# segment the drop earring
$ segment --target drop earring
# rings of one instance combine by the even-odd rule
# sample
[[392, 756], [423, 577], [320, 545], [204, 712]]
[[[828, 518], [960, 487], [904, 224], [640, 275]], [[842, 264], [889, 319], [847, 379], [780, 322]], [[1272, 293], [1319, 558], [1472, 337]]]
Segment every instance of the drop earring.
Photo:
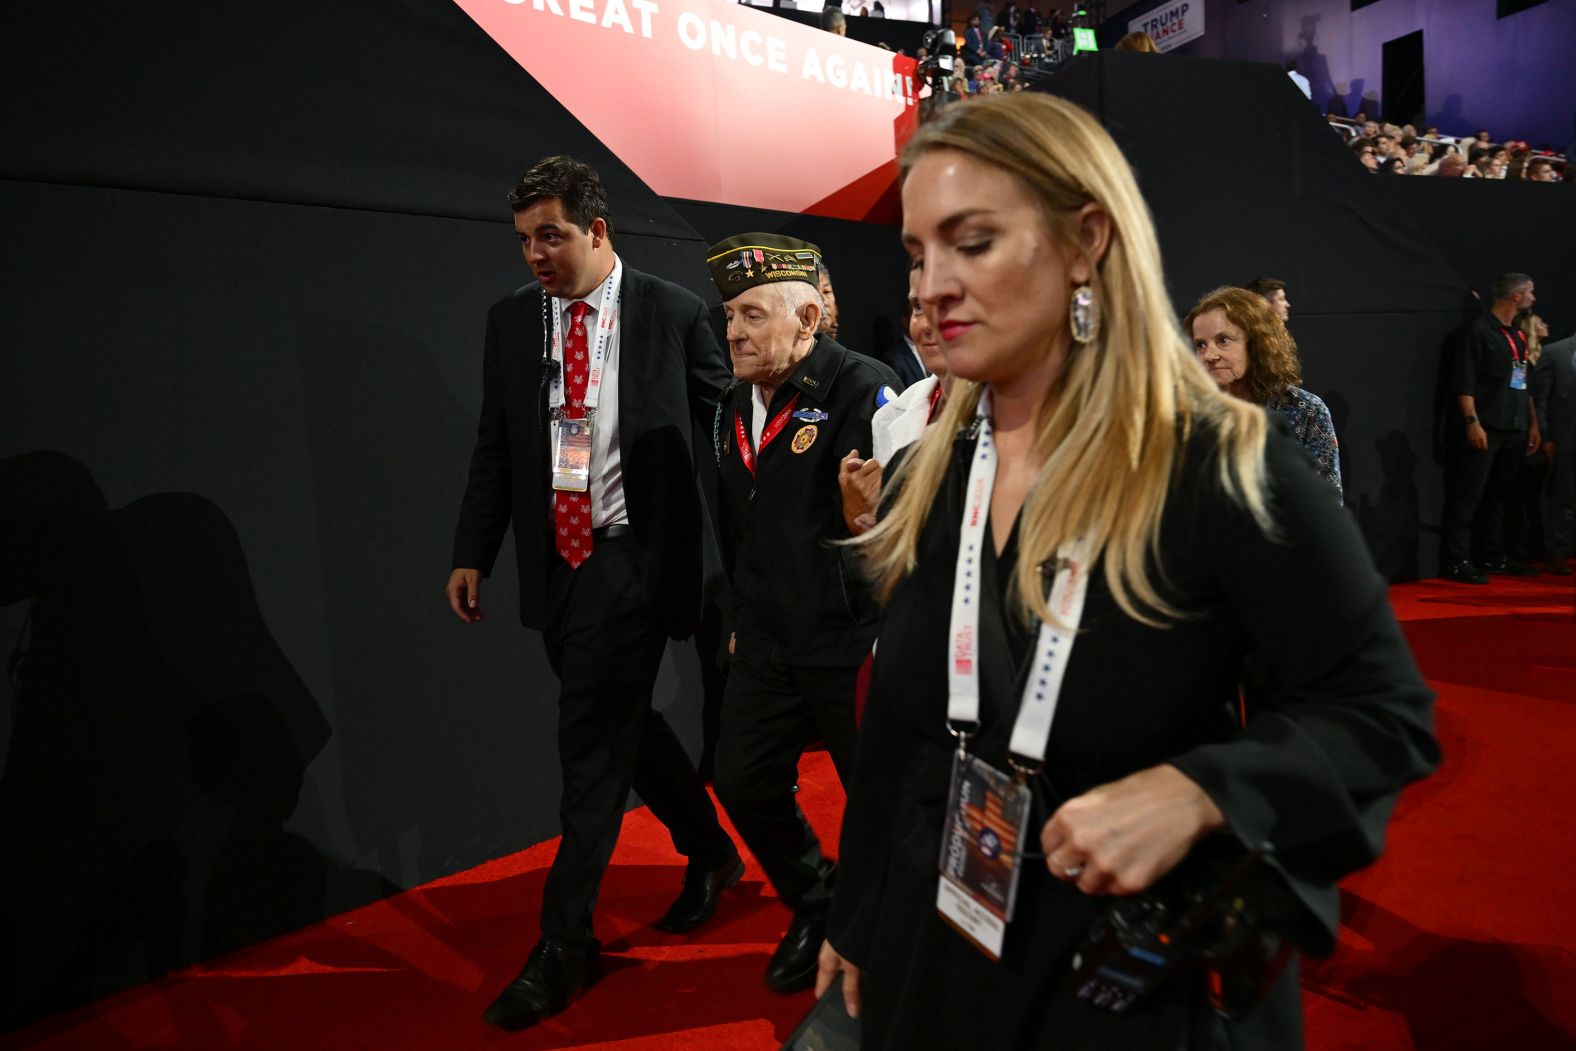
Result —
[[1099, 333], [1100, 323], [1098, 307], [1092, 287], [1086, 283], [1074, 289], [1071, 296], [1069, 314], [1069, 321], [1073, 339], [1080, 344], [1087, 344], [1093, 341]]

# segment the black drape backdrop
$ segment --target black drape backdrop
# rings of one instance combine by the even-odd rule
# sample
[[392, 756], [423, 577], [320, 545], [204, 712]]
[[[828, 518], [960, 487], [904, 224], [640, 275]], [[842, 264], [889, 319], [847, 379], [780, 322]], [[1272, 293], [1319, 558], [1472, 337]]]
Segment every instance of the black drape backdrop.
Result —
[[[235, 7], [65, 3], [6, 7], [0, 218], [6, 231], [7, 275], [0, 298], [0, 645], [21, 654], [0, 724], [0, 1029], [534, 843], [555, 833], [554, 687], [538, 642], [515, 623], [509, 546], [484, 597], [492, 617], [470, 629], [451, 618], [440, 593], [479, 397], [480, 344], [485, 307], [525, 279], [502, 196], [521, 167], [552, 151], [592, 161], [609, 184], [623, 257], [713, 298], [700, 259], [711, 240], [753, 227], [792, 232], [823, 244], [836, 275], [848, 344], [874, 351], [880, 316], [894, 314], [906, 280], [892, 229], [658, 198], [452, 6], [417, 0]], [[1276, 101], [1263, 68], [1192, 63], [1179, 78], [1104, 55], [1067, 71], [1058, 87], [1104, 114], [1133, 159], [1158, 217], [1178, 307], [1211, 286], [1271, 272], [1291, 281], [1311, 387], [1329, 400], [1345, 433], [1352, 498], [1390, 573], [1429, 572], [1414, 526], [1436, 521], [1437, 475], [1423, 453], [1436, 351], [1466, 286], [1442, 256], [1509, 221], [1462, 207], [1436, 232], [1379, 198], [1308, 116]], [[672, 647], [657, 697], [696, 746], [701, 679], [693, 647]], [[1516, 227], [1568, 246], [1569, 220], [1539, 212]], [[1568, 328], [1570, 292], [1540, 273], [1552, 315]], [[1544, 202], [1503, 194], [1520, 216]]]

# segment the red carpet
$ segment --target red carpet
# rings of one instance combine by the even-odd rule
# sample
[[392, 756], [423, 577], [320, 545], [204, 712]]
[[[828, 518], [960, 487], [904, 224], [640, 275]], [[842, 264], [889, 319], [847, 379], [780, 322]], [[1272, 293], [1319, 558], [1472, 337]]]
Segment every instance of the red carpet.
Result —
[[[1576, 1047], [1576, 912], [1568, 896], [1576, 868], [1576, 776], [1576, 595], [1570, 585], [1547, 577], [1475, 588], [1433, 581], [1397, 587], [1391, 596], [1425, 673], [1439, 693], [1438, 730], [1447, 757], [1440, 773], [1405, 795], [1397, 812], [1386, 858], [1346, 884], [1347, 922], [1337, 956], [1305, 971], [1308, 1047], [1317, 1051], [1434, 1051], [1499, 1048], [1523, 1051]], [[491, 1030], [478, 1017], [490, 999], [514, 974], [536, 936], [535, 909], [553, 846], [550, 842], [136, 989], [0, 1039], [0, 1049], [234, 1048], [264, 1051], [596, 1048], [600, 1051], [772, 1051], [809, 1007], [809, 995], [781, 998], [763, 988], [760, 973], [787, 920], [755, 865], [699, 937], [661, 935], [647, 927], [675, 894], [681, 873], [663, 829], [643, 810], [629, 815], [603, 891], [598, 931], [606, 946], [606, 976], [591, 994], [540, 1028], [513, 1035]], [[802, 802], [824, 839], [834, 841], [842, 800], [830, 762], [818, 752], [801, 764]]]

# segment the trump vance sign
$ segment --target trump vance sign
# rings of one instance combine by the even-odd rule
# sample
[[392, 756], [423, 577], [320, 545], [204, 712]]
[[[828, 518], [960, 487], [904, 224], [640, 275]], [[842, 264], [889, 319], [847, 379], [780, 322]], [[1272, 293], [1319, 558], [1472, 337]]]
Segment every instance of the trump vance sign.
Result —
[[1129, 32], [1145, 32], [1153, 39], [1160, 51], [1168, 51], [1203, 35], [1205, 28], [1204, 0], [1173, 0], [1129, 21]]

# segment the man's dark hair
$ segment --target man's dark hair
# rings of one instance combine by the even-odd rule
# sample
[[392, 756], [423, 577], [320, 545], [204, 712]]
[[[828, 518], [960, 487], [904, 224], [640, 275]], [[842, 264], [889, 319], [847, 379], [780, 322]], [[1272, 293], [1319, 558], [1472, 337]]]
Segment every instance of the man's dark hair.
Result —
[[1243, 286], [1246, 290], [1254, 293], [1267, 300], [1271, 299], [1275, 292], [1286, 289], [1287, 285], [1285, 281], [1278, 279], [1266, 277], [1262, 277], [1254, 279]]
[[1493, 301], [1498, 302], [1511, 298], [1521, 287], [1533, 283], [1533, 277], [1522, 273], [1507, 273], [1498, 278], [1495, 282], [1492, 291]]
[[838, 7], [827, 6], [823, 9], [820, 16], [820, 29], [831, 32], [840, 26], [846, 25], [846, 19], [842, 10]]
[[1400, 146], [1404, 149], [1409, 149], [1418, 145], [1420, 141], [1414, 136], [1408, 136], [1401, 137]]
[[1553, 162], [1546, 158], [1535, 158], [1528, 162], [1526, 169], [1526, 174], [1530, 176], [1543, 169], [1553, 167]]
[[594, 220], [601, 217], [606, 224], [610, 236], [613, 228], [608, 208], [607, 198], [598, 173], [589, 165], [566, 156], [553, 156], [543, 159], [526, 171], [507, 198], [512, 210], [519, 212], [542, 200], [550, 198], [559, 200], [567, 218], [584, 232], [588, 232]]
[[816, 268], [818, 278], [823, 278], [830, 283], [832, 279], [829, 269], [822, 261], [817, 261]]
[[1485, 157], [1491, 156], [1492, 151], [1487, 147], [1479, 145], [1471, 147], [1468, 154], [1468, 159], [1469, 163], [1475, 164], [1481, 159]]

